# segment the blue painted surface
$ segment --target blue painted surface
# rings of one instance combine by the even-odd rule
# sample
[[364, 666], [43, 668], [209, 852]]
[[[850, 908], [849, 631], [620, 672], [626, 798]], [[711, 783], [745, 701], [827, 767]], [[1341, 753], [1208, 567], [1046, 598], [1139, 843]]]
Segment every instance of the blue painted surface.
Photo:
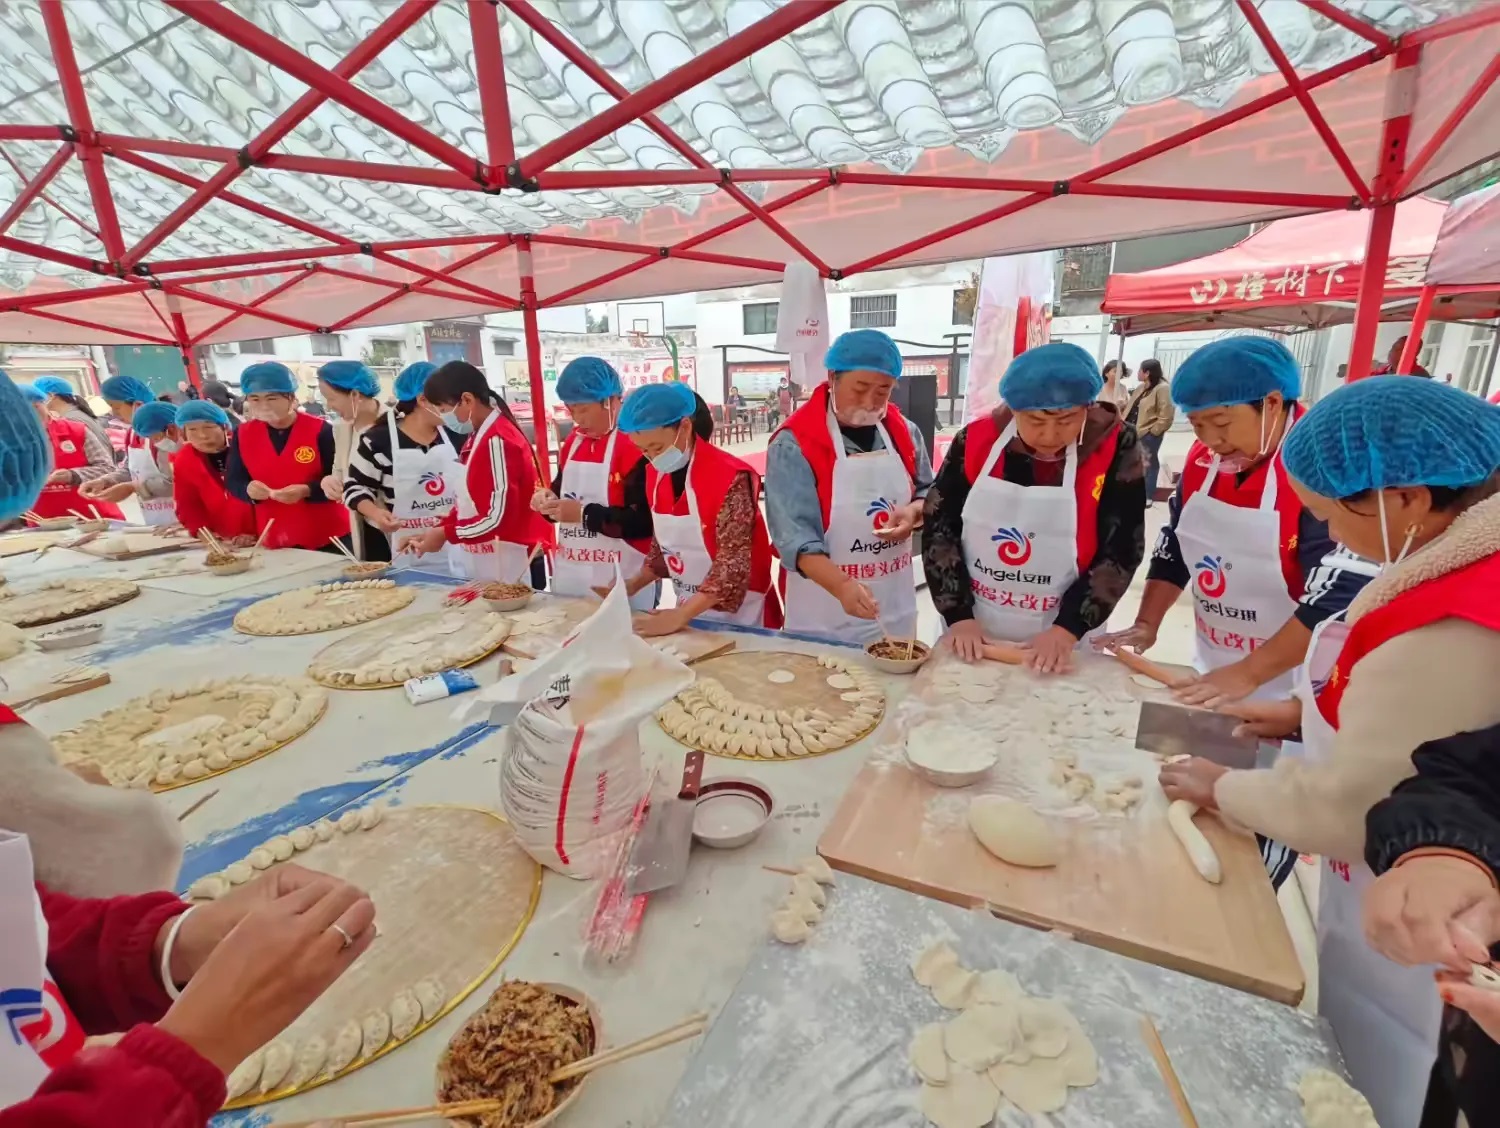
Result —
[[272, 1113], [264, 1106], [257, 1108], [221, 1113], [215, 1116], [210, 1123], [216, 1128], [266, 1128], [274, 1123]]

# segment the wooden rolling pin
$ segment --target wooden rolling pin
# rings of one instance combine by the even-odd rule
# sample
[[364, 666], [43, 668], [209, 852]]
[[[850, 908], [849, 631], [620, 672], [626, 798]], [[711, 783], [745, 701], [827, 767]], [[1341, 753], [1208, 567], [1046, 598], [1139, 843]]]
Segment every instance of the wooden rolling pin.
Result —
[[983, 658], [1011, 665], [1024, 665], [1027, 650], [1018, 644], [999, 642], [984, 642], [981, 647], [981, 651]]
[[1108, 651], [1112, 656], [1134, 672], [1156, 680], [1164, 686], [1172, 688], [1184, 683], [1188, 680], [1185, 676], [1174, 672], [1134, 652], [1124, 648], [1112, 648]]

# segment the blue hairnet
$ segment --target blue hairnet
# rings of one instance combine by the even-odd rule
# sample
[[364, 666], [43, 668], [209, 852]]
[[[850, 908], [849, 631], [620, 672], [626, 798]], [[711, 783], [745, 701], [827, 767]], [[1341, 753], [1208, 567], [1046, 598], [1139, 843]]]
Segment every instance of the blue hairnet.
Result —
[[248, 396], [258, 394], [278, 394], [295, 395], [297, 383], [292, 371], [285, 365], [279, 362], [269, 361], [251, 365], [241, 372], [241, 390], [243, 395]]
[[100, 394], [106, 401], [143, 404], [152, 401], [155, 397], [150, 388], [137, 378], [130, 376], [118, 375], [105, 379], [100, 386]]
[[178, 409], [176, 405], [166, 402], [153, 400], [138, 407], [132, 417], [131, 426], [135, 433], [143, 438], [148, 438], [165, 432], [168, 427], [175, 424]]
[[902, 373], [902, 358], [899, 349], [890, 336], [876, 329], [856, 329], [841, 334], [828, 349], [824, 361], [825, 370], [835, 373], [854, 371], [873, 371], [898, 380]]
[[1180, 366], [1171, 381], [1171, 396], [1177, 406], [1188, 413], [1215, 408], [1256, 403], [1272, 392], [1278, 392], [1287, 400], [1299, 399], [1301, 389], [1301, 369], [1293, 355], [1279, 342], [1267, 337], [1240, 336], [1221, 339], [1196, 350]]
[[412, 401], [422, 394], [425, 383], [428, 377], [437, 370], [437, 365], [428, 361], [419, 361], [406, 366], [397, 377], [394, 387], [394, 393], [398, 402]]
[[1462, 390], [1429, 379], [1396, 375], [1367, 378], [1339, 388], [1312, 407], [1288, 432], [1281, 454], [1289, 475], [1319, 496], [1341, 499], [1388, 486], [1466, 487], [1483, 482], [1500, 468], [1500, 408]]
[[318, 378], [335, 388], [373, 399], [379, 398], [380, 392], [379, 383], [373, 372], [364, 364], [358, 361], [341, 359], [326, 363], [318, 369]]
[[36, 378], [34, 385], [44, 396], [61, 395], [71, 395], [76, 394], [75, 388], [69, 381], [54, 375], [47, 375]]
[[622, 433], [631, 434], [658, 428], [674, 426], [683, 419], [694, 415], [697, 408], [697, 400], [691, 388], [680, 382], [646, 384], [634, 390], [624, 399], [617, 426]]
[[188, 400], [175, 410], [175, 424], [180, 427], [192, 422], [205, 422], [214, 423], [227, 428], [231, 422], [228, 415], [222, 408], [209, 400]]
[[34, 504], [51, 469], [51, 442], [36, 413], [29, 405], [18, 386], [0, 370], [0, 521], [10, 521]]
[[17, 387], [26, 401], [33, 404], [45, 404], [47, 396], [32, 383], [18, 383]]
[[573, 359], [563, 369], [558, 379], [556, 389], [558, 397], [564, 405], [600, 402], [623, 394], [623, 386], [619, 374], [609, 363], [600, 358], [592, 356], [584, 356]]
[[1001, 399], [1014, 411], [1066, 410], [1091, 404], [1096, 400], [1104, 384], [1097, 362], [1091, 354], [1079, 346], [1064, 342], [1054, 342], [1023, 351], [1010, 362], [1001, 380], [999, 388]]

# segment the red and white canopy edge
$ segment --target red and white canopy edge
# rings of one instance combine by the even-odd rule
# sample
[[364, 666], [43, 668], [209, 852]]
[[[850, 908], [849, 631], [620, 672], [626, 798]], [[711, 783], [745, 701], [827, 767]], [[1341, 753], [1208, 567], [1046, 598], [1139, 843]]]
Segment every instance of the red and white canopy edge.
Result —
[[[1227, 328], [1277, 328], [1314, 329], [1352, 321], [1363, 277], [1363, 261], [1372, 217], [1370, 211], [1323, 213], [1274, 221], [1227, 249], [1192, 260], [1142, 272], [1114, 274], [1107, 279], [1102, 309], [1114, 317], [1116, 330], [1125, 335]], [[1429, 263], [1447, 207], [1437, 200], [1417, 196], [1397, 204], [1378, 315], [1381, 321], [1409, 321], [1425, 283]], [[1446, 320], [1478, 320], [1500, 316], [1500, 294], [1449, 291], [1431, 306], [1430, 317]]]
[[1414, 360], [1417, 344], [1434, 307], [1456, 295], [1481, 295], [1500, 304], [1500, 184], [1455, 199], [1444, 217], [1428, 267], [1426, 278], [1399, 367], [1404, 372]]
[[1397, 201], [1500, 152], [1500, 1], [1209, 0], [1167, 8], [1118, 0], [1048, 0], [1044, 3], [847, 0], [637, 0], [615, 5], [560, 5], [548, 0], [403, 0], [399, 5], [265, 0], [142, 0], [136, 4], [15, 0], [0, 9], [0, 186], [11, 198], [0, 219], [0, 339], [176, 344], [195, 379], [191, 347], [208, 342], [522, 309], [535, 399], [543, 393], [535, 310], [552, 305], [725, 287], [767, 280], [800, 257], [826, 277], [1344, 209], [1371, 210], [1349, 370], [1369, 367]]

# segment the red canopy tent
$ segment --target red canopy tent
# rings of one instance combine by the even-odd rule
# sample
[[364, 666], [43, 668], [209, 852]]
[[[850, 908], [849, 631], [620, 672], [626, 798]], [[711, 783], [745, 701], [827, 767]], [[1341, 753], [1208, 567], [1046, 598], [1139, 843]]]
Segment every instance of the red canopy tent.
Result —
[[[1353, 211], [1310, 215], [1275, 221], [1225, 250], [1193, 260], [1143, 272], [1109, 276], [1103, 306], [1123, 335], [1223, 328], [1318, 328], [1352, 321], [1364, 276], [1363, 262], [1371, 221], [1370, 213]], [[1420, 296], [1446, 207], [1437, 201], [1417, 196], [1398, 204], [1381, 288], [1380, 321], [1409, 321]], [[1500, 295], [1452, 291], [1431, 306], [1431, 316], [1445, 320], [1485, 319], [1500, 315]]]
[[1499, 151], [1500, 3], [1489, 1], [1215, 0], [1170, 6], [1106, 0], [973, 0], [957, 6], [942, 0], [659, 0], [538, 6], [523, 0], [404, 0], [395, 6], [318, 0], [144, 0], [132, 6], [10, 0], [0, 17], [0, 283], [0, 340], [176, 344], [194, 378], [192, 348], [203, 343], [515, 309], [523, 310], [534, 399], [543, 395], [536, 311], [550, 305], [741, 285], [776, 277], [788, 259], [803, 258], [832, 280], [880, 267], [923, 264], [1352, 208], [1370, 211], [1350, 370], [1369, 366], [1397, 202]]

